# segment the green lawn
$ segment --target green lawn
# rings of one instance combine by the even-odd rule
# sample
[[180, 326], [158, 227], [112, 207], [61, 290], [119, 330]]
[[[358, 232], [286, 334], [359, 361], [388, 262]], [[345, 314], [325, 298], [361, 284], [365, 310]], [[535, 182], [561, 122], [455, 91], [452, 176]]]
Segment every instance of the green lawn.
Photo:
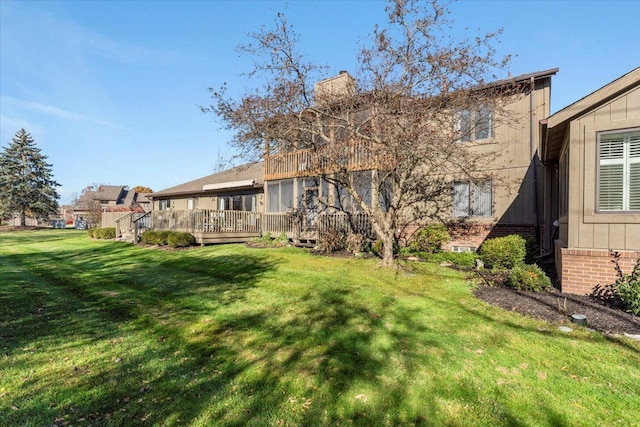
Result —
[[565, 335], [554, 326], [495, 308], [475, 299], [459, 272], [428, 264], [411, 264], [400, 270], [378, 269], [376, 259], [335, 259], [314, 256], [296, 248], [257, 250], [234, 244], [171, 252], [85, 238], [85, 233], [65, 229], [0, 233], [0, 425], [40, 426], [51, 425], [238, 425], [407, 425], [494, 426], [498, 425], [551, 426], [640, 425], [640, 343], [624, 338], [609, 338], [582, 328]]

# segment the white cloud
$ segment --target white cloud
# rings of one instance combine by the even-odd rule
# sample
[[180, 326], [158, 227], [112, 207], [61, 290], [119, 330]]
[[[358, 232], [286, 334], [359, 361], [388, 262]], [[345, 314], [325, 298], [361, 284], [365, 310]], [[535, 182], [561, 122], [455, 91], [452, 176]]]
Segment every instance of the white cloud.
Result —
[[[31, 110], [40, 112], [60, 118], [71, 120], [83, 120], [114, 128], [117, 126], [108, 121], [90, 117], [83, 114], [64, 110], [54, 106], [23, 100], [16, 98], [2, 95], [0, 98], [0, 103], [5, 104], [5, 103]], [[11, 120], [8, 117], [7, 120]]]
[[18, 130], [23, 128], [35, 138], [36, 137], [40, 138], [45, 136], [46, 132], [43, 127], [23, 119], [15, 119], [2, 114], [0, 117], [0, 128], [1, 130], [0, 145], [4, 145], [8, 144]]

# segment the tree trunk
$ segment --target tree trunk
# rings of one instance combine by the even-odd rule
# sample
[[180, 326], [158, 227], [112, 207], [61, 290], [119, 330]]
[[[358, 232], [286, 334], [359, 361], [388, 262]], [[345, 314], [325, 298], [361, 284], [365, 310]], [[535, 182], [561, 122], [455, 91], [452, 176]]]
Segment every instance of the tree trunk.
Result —
[[20, 217], [20, 226], [24, 227], [25, 225], [26, 227], [26, 211], [24, 210], [22, 210]]
[[383, 244], [383, 255], [381, 265], [385, 267], [390, 267], [394, 265], [394, 250], [393, 246], [394, 240], [393, 235], [385, 234], [382, 240]]

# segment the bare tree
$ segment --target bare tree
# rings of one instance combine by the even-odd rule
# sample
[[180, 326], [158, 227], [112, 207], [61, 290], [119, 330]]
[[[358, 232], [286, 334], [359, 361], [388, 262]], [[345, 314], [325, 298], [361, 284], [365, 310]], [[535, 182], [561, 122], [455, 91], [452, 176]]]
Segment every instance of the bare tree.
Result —
[[[354, 78], [344, 72], [341, 79], [314, 87], [314, 83], [324, 76], [327, 68], [306, 60], [296, 49], [298, 38], [282, 13], [278, 14], [274, 30], [263, 29], [250, 35], [251, 43], [241, 46], [241, 51], [254, 57], [257, 61], [248, 76], [264, 78], [264, 85], [236, 99], [227, 95], [224, 88], [210, 90], [214, 103], [202, 110], [217, 114], [228, 128], [235, 131], [234, 145], [246, 156], [263, 156], [303, 149], [310, 153], [307, 166], [310, 174], [321, 178], [350, 196], [351, 208], [368, 214], [377, 237], [383, 242], [383, 265], [393, 265], [393, 246], [399, 230], [406, 224], [448, 219], [451, 215], [452, 180], [463, 178], [478, 182], [487, 178], [487, 167], [498, 147], [477, 147], [472, 141], [464, 144], [459, 142], [510, 116], [506, 106], [515, 92], [507, 84], [491, 84], [510, 58], [497, 58], [493, 45], [501, 31], [469, 39], [454, 40], [448, 8], [437, 1], [429, 3], [410, 0], [396, 0], [387, 2], [388, 23], [374, 28], [371, 44], [361, 49]], [[345, 207], [335, 198], [330, 206], [340, 209]]]

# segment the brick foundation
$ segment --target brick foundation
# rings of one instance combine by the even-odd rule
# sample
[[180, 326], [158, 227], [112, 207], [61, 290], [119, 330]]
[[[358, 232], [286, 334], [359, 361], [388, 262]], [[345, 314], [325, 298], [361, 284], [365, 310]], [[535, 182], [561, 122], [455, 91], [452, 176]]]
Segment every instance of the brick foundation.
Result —
[[[561, 285], [562, 292], [584, 295], [591, 293], [596, 284], [607, 285], [615, 282], [616, 276], [610, 250], [594, 249], [586, 249], [566, 248], [560, 240], [555, 240], [555, 252], [556, 268]], [[620, 255], [619, 262], [623, 272], [630, 273], [640, 255], [640, 251], [619, 251]]]
[[449, 230], [451, 237], [451, 241], [447, 243], [444, 250], [452, 250], [453, 246], [473, 247], [477, 249], [485, 240], [497, 237], [501, 237], [513, 234], [517, 234], [529, 239], [535, 240], [536, 234], [536, 227], [532, 225], [496, 224], [467, 224], [453, 228]]
[[[512, 234], [518, 234], [529, 239], [535, 240], [536, 234], [536, 229], [534, 225], [497, 224], [493, 223], [486, 224], [470, 223], [469, 224], [449, 225], [448, 229], [451, 239], [448, 243], [443, 246], [443, 250], [448, 251], [453, 250], [454, 246], [477, 248], [487, 239], [506, 236]], [[409, 223], [399, 234], [401, 245], [403, 245], [410, 241], [414, 233], [422, 227]]]

